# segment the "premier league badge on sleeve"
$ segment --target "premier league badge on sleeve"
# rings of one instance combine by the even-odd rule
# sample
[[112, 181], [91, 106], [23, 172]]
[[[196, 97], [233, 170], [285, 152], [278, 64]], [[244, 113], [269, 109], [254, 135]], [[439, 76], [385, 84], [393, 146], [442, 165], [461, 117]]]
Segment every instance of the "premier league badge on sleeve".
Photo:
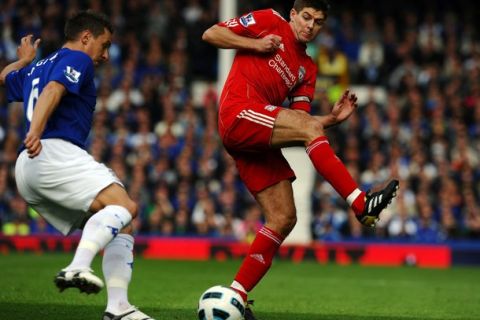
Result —
[[254, 18], [252, 13], [247, 14], [239, 18], [240, 24], [241, 24], [245, 27], [247, 27], [251, 25], [254, 25], [256, 22]]
[[81, 75], [81, 72], [80, 72], [69, 66], [67, 66], [65, 71], [64, 72], [65, 77], [71, 82], [74, 83], [78, 83]]

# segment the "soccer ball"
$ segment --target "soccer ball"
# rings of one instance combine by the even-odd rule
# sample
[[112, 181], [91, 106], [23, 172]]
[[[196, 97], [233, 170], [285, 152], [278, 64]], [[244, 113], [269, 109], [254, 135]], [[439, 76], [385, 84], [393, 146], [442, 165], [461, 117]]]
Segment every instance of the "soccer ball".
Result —
[[206, 290], [200, 297], [198, 307], [198, 320], [240, 320], [244, 318], [245, 306], [242, 297], [232, 289], [227, 287], [217, 285]]

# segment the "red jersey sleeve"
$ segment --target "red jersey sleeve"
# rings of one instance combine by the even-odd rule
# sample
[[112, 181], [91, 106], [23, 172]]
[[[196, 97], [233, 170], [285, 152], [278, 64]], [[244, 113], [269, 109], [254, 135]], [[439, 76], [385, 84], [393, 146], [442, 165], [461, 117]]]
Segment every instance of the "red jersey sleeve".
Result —
[[303, 79], [297, 87], [293, 90], [289, 96], [290, 104], [290, 108], [298, 110], [303, 110], [310, 113], [311, 107], [311, 103], [313, 100], [315, 89], [317, 69], [313, 61], [311, 64], [309, 63], [304, 70], [300, 70], [300, 77], [303, 72]]
[[224, 22], [218, 23], [219, 26], [226, 27], [235, 33], [239, 35], [254, 38], [261, 38], [269, 34], [274, 28], [277, 23], [282, 19], [281, 15], [272, 9], [266, 9], [251, 12], [240, 17], [230, 19]]

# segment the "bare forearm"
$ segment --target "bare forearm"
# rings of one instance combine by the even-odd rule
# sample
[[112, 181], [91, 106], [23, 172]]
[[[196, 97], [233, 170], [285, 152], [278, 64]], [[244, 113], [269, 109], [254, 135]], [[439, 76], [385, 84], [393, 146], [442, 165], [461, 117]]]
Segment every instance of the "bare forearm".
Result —
[[39, 97], [34, 109], [29, 131], [33, 134], [37, 135], [40, 137], [44, 130], [47, 122], [53, 112], [58, 105], [61, 99], [65, 92], [65, 88], [61, 84], [54, 82], [50, 82], [43, 90]]
[[336, 125], [337, 123], [337, 121], [330, 115], [325, 115], [321, 116], [313, 116], [319, 121], [320, 121], [325, 129], [329, 128]]
[[256, 48], [255, 44], [257, 39], [241, 36], [236, 34], [225, 27], [215, 25], [205, 31], [202, 37], [203, 40], [219, 48], [228, 49], [240, 49], [255, 50]]
[[1, 71], [0, 76], [0, 85], [4, 85], [6, 77], [10, 72], [18, 70], [26, 66], [30, 63], [30, 61], [22, 60], [18, 60], [8, 65]]

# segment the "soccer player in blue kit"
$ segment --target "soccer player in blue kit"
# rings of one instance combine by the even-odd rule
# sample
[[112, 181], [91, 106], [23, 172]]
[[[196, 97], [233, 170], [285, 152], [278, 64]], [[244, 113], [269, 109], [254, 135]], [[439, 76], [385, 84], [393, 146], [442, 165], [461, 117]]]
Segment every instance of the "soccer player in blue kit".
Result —
[[97, 293], [104, 287], [103, 281], [93, 273], [90, 267], [93, 259], [100, 250], [104, 249], [102, 267], [107, 289], [108, 301], [102, 320], [145, 320], [152, 319], [129, 303], [127, 293], [132, 273], [134, 240], [130, 223], [137, 214], [137, 205], [128, 195], [123, 185], [112, 171], [104, 165], [95, 161], [87, 152], [85, 143], [91, 127], [96, 101], [96, 90], [94, 82], [94, 67], [108, 60], [113, 29], [105, 15], [89, 11], [82, 11], [70, 18], [65, 25], [65, 43], [62, 48], [40, 61], [33, 63], [40, 40], [34, 42], [31, 35], [22, 38], [17, 50], [18, 60], [6, 66], [0, 73], [0, 84], [6, 86], [8, 101], [23, 101], [26, 123], [26, 135], [16, 163], [15, 173], [18, 190], [30, 206], [40, 213], [44, 218], [66, 236], [77, 229], [84, 229], [72, 262], [56, 275], [54, 281], [60, 291], [73, 286], [82, 292]]

